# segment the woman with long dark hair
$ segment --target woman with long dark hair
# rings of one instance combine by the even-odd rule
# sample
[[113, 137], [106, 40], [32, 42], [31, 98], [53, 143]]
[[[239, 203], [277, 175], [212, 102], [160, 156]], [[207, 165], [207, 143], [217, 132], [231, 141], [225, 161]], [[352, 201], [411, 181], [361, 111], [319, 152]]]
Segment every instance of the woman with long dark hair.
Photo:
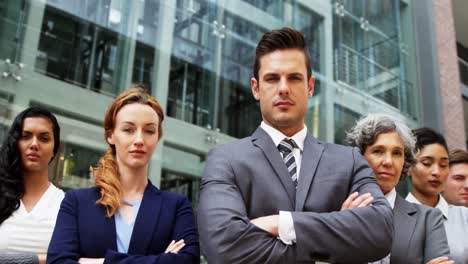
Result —
[[107, 111], [104, 120], [104, 136], [110, 148], [100, 160], [97, 167], [94, 171], [96, 175], [95, 187], [67, 192], [60, 209], [48, 253], [47, 263], [200, 263], [198, 236], [194, 221], [193, 209], [187, 198], [173, 193], [161, 191], [148, 180], [148, 170], [149, 162], [162, 135], [163, 110], [155, 98], [148, 94], [142, 85], [136, 85], [116, 97]]
[[27, 263], [27, 261], [44, 263], [48, 247], [61, 201], [64, 196], [63, 191], [54, 186], [48, 179], [48, 165], [57, 153], [60, 142], [60, 128], [54, 115], [46, 109], [36, 107], [32, 107], [23, 111], [15, 118], [3, 143], [0, 150], [0, 263], [10, 261]]

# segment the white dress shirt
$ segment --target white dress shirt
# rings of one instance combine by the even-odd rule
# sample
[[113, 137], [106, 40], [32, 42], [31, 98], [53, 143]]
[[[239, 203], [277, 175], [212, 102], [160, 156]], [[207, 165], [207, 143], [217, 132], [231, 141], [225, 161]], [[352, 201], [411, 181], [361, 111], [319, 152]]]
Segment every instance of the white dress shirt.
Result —
[[[450, 257], [455, 263], [459, 263], [468, 264], [468, 208], [460, 206], [449, 205], [443, 197], [443, 196], [439, 194], [439, 200], [435, 207], [436, 208], [440, 209], [444, 217], [444, 226], [446, 231], [450, 252]], [[406, 198], [407, 201], [418, 204], [421, 204], [410, 192]]]
[[[302, 159], [302, 155], [304, 146], [304, 142], [307, 135], [307, 128], [304, 124], [304, 128], [291, 137], [288, 137], [278, 130], [274, 128], [262, 121], [261, 127], [272, 139], [277, 148], [280, 142], [286, 138], [293, 139], [298, 147], [299, 148], [294, 148], [292, 152], [295, 159], [296, 164], [297, 168], [297, 179], [299, 183], [301, 163]], [[296, 241], [296, 235], [293, 222], [292, 216], [290, 212], [286, 211], [279, 211], [279, 221], [278, 225], [279, 237], [284, 243], [290, 245]], [[279, 149], [278, 152], [280, 154]], [[298, 188], [300, 188], [299, 184]]]
[[397, 193], [394, 187], [391, 191], [386, 194], [385, 193], [385, 197], [389, 203], [392, 209], [394, 209], [396, 199], [397, 195]]

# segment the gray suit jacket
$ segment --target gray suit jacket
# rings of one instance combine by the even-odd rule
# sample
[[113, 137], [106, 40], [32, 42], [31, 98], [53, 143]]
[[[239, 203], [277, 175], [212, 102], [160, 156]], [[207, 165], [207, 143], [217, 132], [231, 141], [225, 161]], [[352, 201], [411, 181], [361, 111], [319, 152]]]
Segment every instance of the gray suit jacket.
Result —
[[[279, 152], [268, 134], [259, 127], [252, 136], [213, 149], [209, 154], [202, 181], [198, 219], [198, 223], [202, 250], [210, 263], [313, 263], [317, 260], [335, 263], [362, 263], [381, 259], [390, 253], [393, 234], [393, 215], [392, 210], [379, 188], [372, 171], [357, 149], [338, 145], [318, 142], [308, 134], [305, 140], [297, 193]], [[297, 239], [294, 245], [286, 245], [280, 240], [250, 223], [250, 219], [269, 215], [278, 214], [280, 210], [291, 211]], [[370, 192], [375, 199], [372, 206], [350, 210], [340, 211], [343, 201], [354, 191], [358, 191], [362, 194]]]
[[431, 208], [426, 206], [414, 204], [409, 202], [397, 195], [394, 208], [394, 227], [395, 231], [393, 244], [390, 259], [392, 264], [422, 263], [426, 263], [432, 259], [442, 256], [449, 256], [449, 249], [445, 230], [443, 222], [443, 216], [439, 209]]

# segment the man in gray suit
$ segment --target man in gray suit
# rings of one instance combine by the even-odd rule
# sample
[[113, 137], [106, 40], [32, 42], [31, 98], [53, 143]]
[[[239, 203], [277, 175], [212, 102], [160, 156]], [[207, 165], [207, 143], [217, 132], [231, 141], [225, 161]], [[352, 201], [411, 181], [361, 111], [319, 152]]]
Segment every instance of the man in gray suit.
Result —
[[[253, 95], [260, 103], [263, 121], [253, 135], [216, 148], [209, 153], [202, 181], [198, 221], [202, 250], [210, 263], [313, 263], [318, 260], [333, 263], [364, 263], [382, 259], [390, 252], [393, 234], [392, 210], [378, 186], [372, 171], [357, 149], [338, 145], [319, 142], [308, 133], [303, 119], [314, 88], [314, 79], [312, 75], [310, 59], [303, 34], [288, 27], [265, 33], [257, 47], [254, 68], [254, 78], [250, 79]], [[372, 202], [372, 206], [364, 206]]]

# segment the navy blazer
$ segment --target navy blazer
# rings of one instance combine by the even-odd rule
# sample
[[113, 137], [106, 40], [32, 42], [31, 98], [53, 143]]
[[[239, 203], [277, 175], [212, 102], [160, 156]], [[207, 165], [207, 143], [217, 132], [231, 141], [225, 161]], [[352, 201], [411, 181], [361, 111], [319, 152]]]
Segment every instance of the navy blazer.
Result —
[[[99, 191], [96, 187], [69, 191], [62, 202], [58, 215], [56, 224], [48, 250], [47, 263], [78, 263], [79, 258], [105, 258], [105, 263], [199, 263], [200, 254], [197, 230], [195, 226], [193, 210], [187, 198], [173, 193], [160, 191], [149, 181], [144, 193], [141, 205], [136, 218], [127, 254], [117, 252], [116, 231], [114, 216], [110, 218], [106, 217], [106, 212], [103, 206], [95, 203], [101, 196]], [[178, 241], [183, 238], [186, 244], [177, 254], [163, 253], [172, 240]]]

